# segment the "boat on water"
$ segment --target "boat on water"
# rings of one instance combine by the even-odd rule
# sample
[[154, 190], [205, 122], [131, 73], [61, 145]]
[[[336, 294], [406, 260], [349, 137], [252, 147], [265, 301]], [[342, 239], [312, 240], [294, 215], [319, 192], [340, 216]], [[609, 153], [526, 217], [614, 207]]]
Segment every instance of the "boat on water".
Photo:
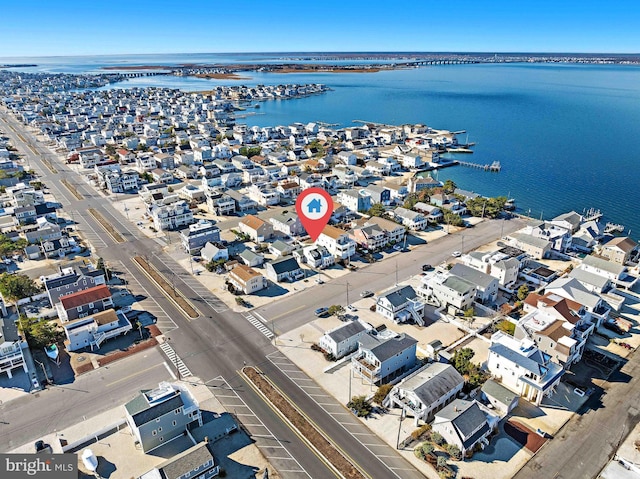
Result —
[[255, 109], [259, 109], [260, 108], [260, 104], [256, 103], [254, 106]]
[[46, 355], [51, 359], [55, 361], [57, 360], [59, 355], [59, 351], [57, 345], [54, 343], [44, 348]]

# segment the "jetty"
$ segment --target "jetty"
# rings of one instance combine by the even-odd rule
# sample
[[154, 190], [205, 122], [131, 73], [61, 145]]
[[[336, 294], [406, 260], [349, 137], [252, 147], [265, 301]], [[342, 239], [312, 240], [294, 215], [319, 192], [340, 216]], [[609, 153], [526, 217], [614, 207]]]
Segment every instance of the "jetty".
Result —
[[604, 229], [604, 232], [608, 234], [617, 233], [623, 233], [625, 229], [625, 226], [621, 224], [617, 224], [609, 222], [607, 222]]
[[602, 216], [602, 212], [598, 209], [593, 208], [589, 208], [589, 209], [585, 211], [583, 209], [583, 218], [585, 222], [588, 221], [598, 221]]
[[456, 164], [463, 166], [481, 169], [485, 171], [493, 172], [497, 172], [501, 171], [501, 165], [499, 161], [495, 161], [490, 164], [482, 164], [471, 162], [461, 161], [457, 160]]

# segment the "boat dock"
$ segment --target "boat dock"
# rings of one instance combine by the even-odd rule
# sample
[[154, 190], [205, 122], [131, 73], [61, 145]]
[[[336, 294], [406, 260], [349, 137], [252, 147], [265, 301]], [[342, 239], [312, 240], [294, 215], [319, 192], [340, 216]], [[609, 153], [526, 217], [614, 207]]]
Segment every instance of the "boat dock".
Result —
[[608, 234], [615, 233], [623, 233], [625, 229], [625, 226], [621, 224], [617, 224], [608, 222], [605, 226], [604, 231], [604, 232]]
[[461, 161], [457, 161], [456, 164], [463, 166], [476, 168], [491, 172], [497, 172], [501, 171], [501, 165], [499, 161], [495, 161], [490, 164], [482, 164], [471, 162]]
[[589, 210], [583, 211], [583, 219], [585, 222], [588, 221], [598, 221], [602, 216], [602, 212], [598, 209], [592, 208], [587, 209]]

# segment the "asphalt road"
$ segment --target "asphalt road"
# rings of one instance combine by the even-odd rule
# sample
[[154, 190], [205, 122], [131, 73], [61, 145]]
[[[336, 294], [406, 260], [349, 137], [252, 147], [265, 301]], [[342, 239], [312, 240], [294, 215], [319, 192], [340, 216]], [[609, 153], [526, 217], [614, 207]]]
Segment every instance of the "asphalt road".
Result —
[[[49, 156], [59, 173], [52, 173], [37, 160], [38, 152], [46, 153], [44, 148], [35, 144], [32, 135], [11, 118], [10, 121], [15, 130], [5, 126], [6, 131], [20, 151], [26, 155], [31, 166], [41, 173], [44, 181], [78, 222], [78, 227], [86, 233], [97, 235], [98, 254], [108, 261], [121, 261], [127, 265], [136, 279], [174, 320], [178, 328], [170, 333], [172, 346], [194, 374], [206, 381], [222, 375], [302, 466], [311, 477], [333, 477], [333, 473], [269, 407], [246, 385], [236, 372], [244, 363], [260, 366], [281, 390], [295, 399], [297, 405], [322, 427], [326, 434], [362, 468], [373, 478], [387, 479], [396, 476], [378, 456], [373, 454], [353, 437], [345, 435], [344, 430], [334, 419], [323, 411], [308, 397], [300, 394], [300, 388], [281, 374], [264, 356], [275, 350], [266, 337], [241, 316], [230, 311], [219, 314], [203, 298], [185, 283], [181, 272], [175, 276], [175, 287], [195, 303], [202, 314], [197, 320], [189, 320], [167, 300], [153, 283], [131, 264], [131, 257], [137, 253], [147, 253], [153, 264], [168, 275], [175, 273], [165, 266], [163, 260], [169, 260], [154, 240], [142, 236], [133, 225], [112, 208], [111, 203], [77, 177], [73, 170]], [[98, 209], [128, 241], [117, 244], [85, 210], [89, 207]], [[403, 478], [424, 477], [389, 447], [385, 455], [405, 462]], [[79, 201], [59, 182], [64, 176], [83, 194], [84, 199]], [[29, 148], [17, 135], [17, 131], [31, 143]]]
[[62, 430], [77, 423], [84, 417], [91, 417], [122, 404], [135, 396], [142, 389], [151, 389], [157, 386], [159, 382], [171, 380], [171, 376], [165, 365], [164, 357], [157, 349], [150, 349], [140, 354], [117, 361], [107, 366], [77, 377], [73, 383], [51, 386], [43, 391], [0, 405], [0, 451], [8, 451], [39, 438], [40, 435]]
[[620, 445], [637, 424], [640, 419], [640, 356], [636, 352], [626, 364], [609, 378], [604, 396], [591, 398], [587, 404], [589, 410], [584, 414], [574, 416], [559, 432], [553, 440], [548, 442], [519, 472], [513, 479], [539, 479], [543, 477], [557, 479], [576, 479], [595, 478], [613, 456]]
[[338, 304], [347, 305], [347, 282], [348, 284], [348, 299], [351, 304], [360, 299], [360, 293], [365, 290], [377, 293], [394, 286], [396, 279], [400, 282], [420, 273], [422, 264], [436, 265], [451, 258], [451, 253], [456, 249], [467, 252], [523, 227], [524, 221], [515, 217], [507, 220], [487, 220], [470, 229], [448, 235], [425, 244], [415, 246], [408, 252], [395, 253], [388, 259], [368, 265], [346, 275], [312, 287], [288, 297], [257, 309], [258, 313], [268, 321], [274, 321], [274, 330], [279, 334], [292, 330], [314, 319], [313, 312], [318, 308]]

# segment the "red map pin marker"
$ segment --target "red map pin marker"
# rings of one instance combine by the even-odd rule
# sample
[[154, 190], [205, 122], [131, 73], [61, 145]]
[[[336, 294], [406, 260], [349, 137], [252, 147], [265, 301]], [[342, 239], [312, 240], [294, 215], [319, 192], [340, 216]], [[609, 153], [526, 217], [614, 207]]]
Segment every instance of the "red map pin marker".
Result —
[[316, 240], [328, 222], [333, 212], [333, 201], [329, 193], [321, 188], [314, 187], [304, 190], [298, 197], [296, 203], [296, 210], [302, 224], [313, 241], [317, 241]]

